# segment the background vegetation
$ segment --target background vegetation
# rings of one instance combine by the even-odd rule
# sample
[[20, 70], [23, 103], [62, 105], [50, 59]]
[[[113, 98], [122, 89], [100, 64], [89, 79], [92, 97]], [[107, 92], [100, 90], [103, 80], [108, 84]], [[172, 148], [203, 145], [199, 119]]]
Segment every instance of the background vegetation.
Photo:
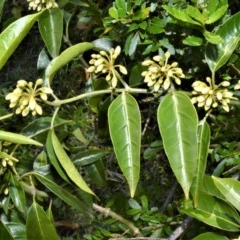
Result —
[[240, 225], [239, 207], [240, 195], [239, 97], [240, 61], [239, 56], [240, 24], [240, 7], [237, 0], [191, 0], [154, 1], [132, 0], [99, 1], [83, 0], [59, 0], [54, 8], [29, 9], [31, 1], [19, 0], [7, 1], [1, 0], [0, 5], [0, 104], [0, 209], [0, 239], [84, 239], [89, 240], [112, 239], [218, 239], [239, 239]]

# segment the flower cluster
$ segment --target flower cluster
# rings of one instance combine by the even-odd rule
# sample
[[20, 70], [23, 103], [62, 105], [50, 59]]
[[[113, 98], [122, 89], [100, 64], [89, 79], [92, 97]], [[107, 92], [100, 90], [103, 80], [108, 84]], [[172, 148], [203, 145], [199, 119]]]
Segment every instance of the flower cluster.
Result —
[[7, 95], [5, 99], [10, 101], [10, 103], [9, 107], [12, 108], [16, 108], [15, 113], [18, 114], [22, 114], [23, 117], [27, 116], [30, 111], [34, 117], [37, 114], [41, 115], [42, 113], [42, 107], [36, 102], [41, 101], [46, 101], [47, 99], [47, 94], [51, 94], [53, 92], [50, 88], [42, 86], [43, 82], [43, 80], [38, 78], [33, 88], [33, 82], [28, 82], [24, 80], [20, 80], [17, 82], [17, 86], [15, 90]]
[[100, 51], [99, 54], [92, 54], [91, 56], [92, 58], [89, 63], [93, 66], [91, 66], [86, 70], [89, 71], [87, 72], [99, 74], [97, 73], [107, 74], [106, 79], [109, 84], [114, 88], [117, 86], [117, 83], [120, 77], [119, 72], [115, 69], [119, 68], [118, 69], [123, 75], [127, 74], [127, 71], [125, 67], [121, 65], [115, 65], [115, 61], [120, 54], [121, 50], [120, 46], [118, 46], [115, 49], [111, 48], [108, 52], [104, 51]]
[[35, 10], [40, 11], [45, 8], [49, 9], [52, 8], [58, 7], [58, 4], [54, 1], [56, 0], [27, 0], [29, 3], [29, 9], [31, 9]]
[[230, 86], [230, 82], [226, 81], [221, 82], [219, 85], [213, 85], [211, 82], [211, 78], [207, 76], [206, 80], [209, 84], [209, 87], [205, 82], [199, 81], [195, 81], [192, 85], [192, 86], [194, 90], [192, 93], [194, 96], [191, 100], [194, 105], [196, 102], [198, 107], [204, 107], [205, 111], [209, 110], [211, 108], [215, 108], [219, 105], [221, 105], [223, 109], [227, 112], [229, 112], [229, 108], [228, 104], [230, 103], [230, 99], [234, 99], [232, 91], [231, 93], [226, 87]]
[[180, 85], [181, 83], [181, 79], [179, 78], [184, 78], [185, 76], [182, 71], [182, 69], [178, 67], [178, 63], [174, 61], [171, 65], [167, 63], [169, 58], [170, 58], [170, 54], [171, 53], [167, 52], [165, 54], [165, 58], [164, 58], [160, 56], [155, 56], [154, 55], [153, 60], [145, 60], [142, 64], [143, 66], [147, 66], [148, 67], [147, 71], [142, 72], [142, 76], [144, 77], [144, 82], [146, 82], [147, 83], [149, 87], [153, 87], [153, 89], [156, 93], [160, 88], [162, 86], [164, 90], [168, 90], [173, 83], [173, 80], [176, 84]]

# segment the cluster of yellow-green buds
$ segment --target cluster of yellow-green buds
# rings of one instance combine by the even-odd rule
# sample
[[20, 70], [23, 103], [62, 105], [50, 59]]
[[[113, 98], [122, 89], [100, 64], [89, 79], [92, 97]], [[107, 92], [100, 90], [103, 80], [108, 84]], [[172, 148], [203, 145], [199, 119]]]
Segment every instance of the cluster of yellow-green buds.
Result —
[[178, 67], [178, 63], [176, 62], [171, 63], [173, 64], [168, 64], [168, 61], [170, 57], [170, 53], [166, 52], [164, 57], [158, 55], [153, 57], [153, 60], [145, 60], [142, 64], [143, 66], [147, 66], [148, 67], [147, 71], [142, 71], [142, 75], [144, 78], [144, 82], [146, 82], [149, 87], [152, 87], [154, 92], [158, 92], [161, 87], [165, 90], [167, 90], [172, 86], [174, 82], [178, 85], [182, 84], [181, 83], [181, 78], [184, 78], [185, 76], [183, 73], [182, 69]]
[[27, 0], [29, 3], [29, 9], [40, 11], [46, 8], [48, 9], [53, 8], [59, 7], [58, 6], [58, 4], [54, 1], [56, 0]]
[[191, 100], [193, 104], [197, 104], [198, 107], [204, 107], [205, 111], [209, 110], [211, 108], [215, 108], [221, 105], [224, 110], [228, 112], [230, 111], [228, 103], [229, 104], [231, 99], [235, 99], [233, 96], [233, 92], [229, 91], [226, 87], [230, 86], [230, 82], [228, 81], [223, 81], [219, 84], [217, 85], [213, 85], [212, 83], [212, 79], [209, 77], [207, 77], [206, 80], [209, 85], [208, 85], [204, 82], [198, 80], [193, 83], [192, 86], [194, 90], [192, 93], [194, 95]]
[[99, 54], [93, 54], [91, 55], [92, 59], [89, 62], [91, 66], [86, 70], [90, 73], [103, 74], [107, 74], [106, 76], [106, 80], [109, 84], [111, 87], [115, 88], [117, 85], [118, 81], [120, 77], [118, 70], [123, 74], [125, 75], [127, 74], [127, 70], [124, 66], [120, 65], [115, 65], [115, 61], [120, 54], [122, 49], [118, 45], [115, 49], [111, 48], [108, 52], [104, 51], [100, 51]]
[[43, 80], [38, 78], [34, 86], [32, 82], [28, 82], [24, 80], [19, 80], [16, 87], [13, 92], [7, 94], [6, 99], [10, 101], [10, 103], [9, 107], [12, 108], [16, 108], [15, 113], [18, 114], [22, 114], [23, 117], [27, 116], [30, 112], [31, 112], [34, 117], [37, 114], [42, 115], [42, 107], [37, 103], [39, 102], [48, 100], [47, 99], [47, 94], [51, 94], [53, 90], [47, 87], [43, 86]]

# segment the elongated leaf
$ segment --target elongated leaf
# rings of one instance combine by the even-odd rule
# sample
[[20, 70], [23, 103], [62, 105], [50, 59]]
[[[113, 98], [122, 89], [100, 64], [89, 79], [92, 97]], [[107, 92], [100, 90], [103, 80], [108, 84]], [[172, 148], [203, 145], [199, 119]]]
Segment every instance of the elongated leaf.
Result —
[[51, 8], [53, 9], [48, 9], [40, 16], [39, 21], [39, 29], [42, 37], [50, 55], [54, 58], [58, 56], [61, 45], [62, 38], [63, 34], [63, 15], [62, 11], [58, 8]]
[[203, 178], [205, 173], [206, 167], [207, 158], [210, 141], [210, 129], [208, 124], [205, 119], [199, 123], [198, 132], [198, 157], [197, 164], [196, 175], [194, 181], [194, 189], [193, 194], [194, 204], [196, 208], [197, 206], [199, 197], [202, 186]]
[[183, 22], [185, 23], [192, 24], [197, 26], [201, 26], [202, 25], [198, 22], [192, 19], [186, 12], [175, 7], [164, 5], [163, 8], [171, 15], [178, 20]]
[[0, 222], [0, 239], [3, 239], [14, 240], [14, 239], [11, 234], [9, 230], [1, 220]]
[[191, 240], [209, 240], [207, 239], [211, 240], [209, 239], [214, 240], [229, 240], [227, 237], [219, 235], [215, 233], [211, 232], [208, 232], [201, 234]]
[[60, 239], [53, 224], [44, 211], [41, 206], [39, 206], [35, 201], [30, 208], [27, 217], [26, 225], [27, 233], [27, 239], [52, 240], [60, 240]]
[[1, 48], [0, 55], [0, 71], [8, 59], [12, 54], [29, 31], [35, 22], [42, 13], [43, 12], [39, 12], [34, 14], [28, 15], [21, 18], [9, 25], [0, 35], [0, 50]]
[[10, 181], [11, 184], [9, 188], [9, 193], [12, 200], [15, 206], [20, 212], [25, 213], [26, 207], [26, 203], [25, 192], [24, 192], [22, 187], [20, 183], [13, 174], [11, 174]]
[[3, 9], [5, 2], [5, 0], [1, 0], [0, 3], [0, 23], [1, 21]]
[[82, 212], [82, 213], [86, 212], [87, 208], [87, 206], [82, 203], [77, 197], [73, 195], [57, 184], [53, 182], [53, 181], [42, 175], [37, 173], [35, 173], [36, 178], [44, 185], [53, 193], [61, 199], [72, 207]]
[[213, 179], [216, 186], [224, 196], [228, 202], [230, 202], [239, 212], [240, 210], [240, 182], [234, 179], [228, 178], [220, 178], [212, 176]]
[[194, 178], [197, 166], [197, 153], [198, 155], [197, 137], [198, 119], [196, 111], [192, 104], [190, 100], [184, 93], [178, 92], [173, 92], [172, 94], [168, 94], [163, 100], [160, 104], [157, 113], [158, 123], [160, 131], [163, 141], [164, 148], [170, 163], [172, 169], [178, 181], [183, 189], [186, 199], [190, 198], [189, 197], [189, 190]]
[[205, 57], [206, 60], [208, 65], [212, 72], [215, 72], [223, 66], [228, 60], [232, 54], [233, 52], [237, 47], [239, 43], [240, 37], [240, 12], [234, 15], [220, 27], [216, 33], [218, 35], [222, 38], [223, 41], [217, 45], [209, 43], [206, 48]]
[[105, 186], [106, 186], [106, 175], [105, 168], [102, 162], [102, 160], [99, 160], [94, 163], [86, 166], [85, 165], [85, 170], [92, 182], [98, 186], [102, 187]]
[[181, 210], [188, 215], [201, 221], [209, 225], [226, 231], [235, 232], [239, 232], [240, 228], [240, 218], [237, 212], [232, 206], [221, 200], [206, 194], [202, 194], [201, 198], [199, 198], [198, 204], [198, 208], [194, 208], [191, 206], [185, 207], [185, 208]]
[[20, 134], [4, 131], [0, 130], [0, 140], [3, 141], [7, 141], [12, 143], [21, 144], [28, 144], [33, 145], [42, 146], [42, 144], [26, 136]]
[[87, 51], [94, 48], [94, 45], [90, 43], [86, 42], [84, 42], [72, 46], [68, 48], [64, 51], [57, 57], [53, 59], [47, 68], [45, 72], [46, 81], [50, 83], [56, 72], [64, 66], [69, 62], [86, 51]]
[[81, 189], [86, 192], [94, 195], [94, 194], [83, 179], [71, 160], [66, 153], [53, 130], [51, 130], [51, 134], [52, 144], [56, 155], [61, 165], [70, 179]]
[[[45, 132], [49, 131], [51, 127], [51, 123], [52, 119], [51, 117], [41, 117], [30, 123], [22, 129], [22, 134], [29, 137], [33, 137]], [[62, 125], [67, 124], [69, 124], [73, 121], [71, 120], [65, 120], [60, 118], [56, 118], [54, 121], [54, 123], [53, 127], [55, 128]]]
[[[20, 223], [21, 222], [10, 222], [6, 223], [6, 225], [8, 228], [14, 240], [26, 240], [27, 238], [26, 230], [26, 226], [25, 225]], [[2, 239], [1, 237], [0, 239]], [[8, 239], [7, 237], [6, 239]]]
[[116, 156], [120, 167], [128, 183], [130, 190], [131, 197], [134, 196], [139, 178], [140, 170], [140, 155], [141, 133], [141, 120], [140, 111], [137, 103], [135, 99], [130, 95], [124, 92], [116, 98], [112, 103], [109, 108], [108, 114], [109, 126], [110, 134]]
[[54, 150], [52, 142], [51, 132], [50, 130], [47, 137], [46, 146], [47, 154], [50, 161], [61, 178], [68, 183], [70, 182], [68, 177], [66, 173], [58, 160]]

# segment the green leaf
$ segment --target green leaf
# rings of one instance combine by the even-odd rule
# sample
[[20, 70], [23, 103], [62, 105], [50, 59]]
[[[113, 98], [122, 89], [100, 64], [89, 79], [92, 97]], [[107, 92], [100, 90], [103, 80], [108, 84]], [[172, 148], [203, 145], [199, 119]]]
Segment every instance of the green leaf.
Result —
[[134, 34], [129, 35], [129, 36], [126, 41], [124, 49], [126, 54], [130, 56], [133, 56], [136, 51], [137, 46], [140, 41], [139, 32], [137, 32]]
[[85, 166], [85, 168], [84, 169], [91, 180], [91, 182], [92, 182], [98, 186], [102, 187], [106, 186], [106, 173], [105, 168], [101, 159], [92, 164]]
[[9, 25], [0, 35], [0, 50], [1, 48], [0, 55], [0, 71], [4, 65], [12, 54], [27, 34], [40, 15], [43, 13], [41, 12], [33, 14], [29, 15], [28, 15], [21, 18]]
[[[52, 117], [40, 117], [27, 125], [23, 128], [21, 133], [24, 135], [29, 137], [33, 137], [45, 132], [49, 131], [51, 128]], [[55, 118], [53, 126], [55, 128], [62, 125], [71, 123], [73, 121], [71, 120], [66, 120], [59, 118]]]
[[140, 170], [140, 156], [141, 134], [141, 119], [139, 107], [136, 101], [132, 96], [124, 92], [116, 98], [112, 103], [109, 108], [108, 114], [109, 126], [110, 134], [116, 156], [120, 167], [128, 183], [130, 190], [131, 197], [134, 196], [139, 178]]
[[125, 18], [127, 13], [127, 2], [124, 0], [117, 0], [115, 1], [118, 12], [118, 17], [121, 18]]
[[209, 240], [207, 239], [211, 240], [209, 239], [214, 240], [229, 240], [227, 237], [219, 235], [215, 233], [211, 232], [208, 232], [201, 234], [191, 240]]
[[185, 11], [190, 17], [194, 19], [198, 22], [202, 24], [204, 23], [204, 17], [201, 13], [199, 9], [196, 7], [194, 7], [190, 5], [188, 5], [186, 9], [185, 10]]
[[201, 24], [191, 18], [185, 11], [178, 9], [175, 7], [164, 5], [163, 8], [171, 15], [178, 20], [183, 22], [186, 23], [191, 24], [197, 26], [201, 26]]
[[14, 203], [14, 205], [20, 212], [25, 213], [26, 207], [26, 201], [25, 192], [24, 192], [22, 187], [20, 183], [13, 174], [11, 174], [10, 181], [9, 193], [13, 203]]
[[13, 240], [14, 240], [14, 239], [9, 230], [6, 226], [1, 220], [0, 222], [0, 239]]
[[214, 182], [216, 186], [220, 191], [229, 203], [230, 202], [239, 212], [240, 210], [240, 182], [237, 180], [229, 178], [220, 178], [213, 176], [212, 177]]
[[[26, 230], [26, 226], [23, 224], [19, 222], [7, 222], [6, 225], [11, 233], [12, 236], [14, 240], [26, 240], [27, 238]], [[8, 239], [7, 237], [6, 239]]]
[[209, 43], [206, 48], [205, 57], [207, 63], [212, 72], [215, 72], [223, 66], [228, 60], [232, 54], [233, 52], [238, 46], [240, 38], [240, 12], [231, 17], [231, 18], [222, 25], [221, 25], [216, 33], [217, 34], [221, 37], [223, 41], [219, 44], [216, 45]]
[[3, 9], [5, 2], [5, 0], [1, 0], [0, 3], [0, 23], [1, 21]]
[[51, 135], [51, 131], [49, 131], [46, 142], [46, 149], [48, 157], [51, 163], [61, 178], [68, 183], [70, 182], [68, 177], [66, 173], [62, 167], [62, 166], [58, 160], [53, 147]]
[[43, 12], [39, 19], [39, 29], [44, 42], [52, 58], [58, 57], [60, 49], [62, 40], [63, 32], [63, 15], [62, 11], [58, 8], [51, 8], [53, 9], [48, 9]]
[[205, 24], [211, 24], [215, 22], [221, 18], [226, 12], [228, 8], [228, 5], [224, 5], [222, 6], [212, 13], [205, 22]]
[[27, 239], [51, 240], [60, 240], [60, 239], [53, 224], [44, 211], [41, 206], [39, 206], [35, 201], [30, 208], [27, 217], [26, 223], [27, 235]]
[[38, 173], [34, 173], [34, 174], [39, 181], [53, 193], [57, 196], [62, 200], [68, 204], [72, 207], [79, 211], [83, 213], [87, 211], [87, 206], [82, 203], [77, 197], [73, 195], [69, 192], [63, 188], [59, 185], [53, 182], [53, 181], [46, 177]]
[[198, 153], [197, 166], [196, 173], [194, 181], [193, 192], [194, 205], [196, 208], [198, 204], [198, 200], [201, 196], [200, 195], [200, 191], [202, 188], [202, 184], [206, 168], [207, 159], [210, 141], [210, 129], [208, 124], [205, 119], [199, 123], [198, 132]]
[[66, 153], [58, 139], [53, 129], [50, 131], [52, 142], [52, 144], [56, 155], [61, 165], [70, 179], [81, 189], [86, 192], [94, 195], [94, 194], [83, 179], [71, 160]]
[[77, 140], [85, 144], [87, 144], [89, 142], [84, 136], [80, 128], [76, 128], [72, 133]]
[[198, 150], [197, 139], [198, 117], [195, 109], [187, 95], [183, 93], [179, 92], [174, 92], [171, 94], [166, 95], [162, 102], [160, 103], [157, 114], [159, 128], [163, 141], [163, 145], [168, 158], [172, 169], [178, 181], [183, 189], [186, 199], [190, 198], [189, 197], [189, 190], [194, 178], [197, 166], [197, 158]]
[[217, 199], [212, 196], [202, 193], [202, 195], [198, 202], [198, 206], [199, 207], [195, 208], [189, 204], [189, 205], [182, 209], [180, 210], [183, 212], [188, 215], [201, 221], [213, 227], [215, 227], [226, 231], [235, 232], [239, 232], [240, 230], [240, 218], [237, 212], [232, 206], [228, 204], [224, 201]]
[[94, 150], [87, 150], [77, 153], [74, 157], [74, 164], [78, 164], [79, 166], [83, 166], [93, 164], [95, 162], [96, 162], [106, 155], [107, 153], [106, 151], [102, 150], [92, 149]]
[[141, 73], [142, 73], [144, 68], [141, 63], [137, 63], [139, 64], [134, 65], [131, 70], [129, 78], [129, 83], [131, 87], [136, 86], [137, 86], [143, 83], [143, 79]]
[[183, 40], [183, 44], [191, 46], [199, 46], [203, 45], [203, 39], [199, 37], [193, 36], [189, 36], [187, 37]]
[[47, 68], [45, 72], [45, 77], [47, 82], [50, 83], [54, 76], [57, 71], [59, 70], [69, 62], [78, 56], [84, 53], [84, 52], [94, 48], [94, 45], [90, 43], [86, 42], [84, 42], [72, 46], [68, 48], [64, 51], [57, 57], [52, 60]]
[[27, 144], [39, 146], [43, 146], [42, 144], [26, 136], [20, 134], [4, 131], [0, 130], [0, 141], [5, 141], [18, 144]]
[[111, 9], [110, 7], [108, 12], [111, 17], [115, 19], [118, 19], [119, 18], [118, 11], [115, 7], [111, 7]]
[[222, 41], [221, 35], [220, 37], [218, 34], [212, 32], [204, 31], [203, 34], [207, 41], [213, 44], [220, 44]]

